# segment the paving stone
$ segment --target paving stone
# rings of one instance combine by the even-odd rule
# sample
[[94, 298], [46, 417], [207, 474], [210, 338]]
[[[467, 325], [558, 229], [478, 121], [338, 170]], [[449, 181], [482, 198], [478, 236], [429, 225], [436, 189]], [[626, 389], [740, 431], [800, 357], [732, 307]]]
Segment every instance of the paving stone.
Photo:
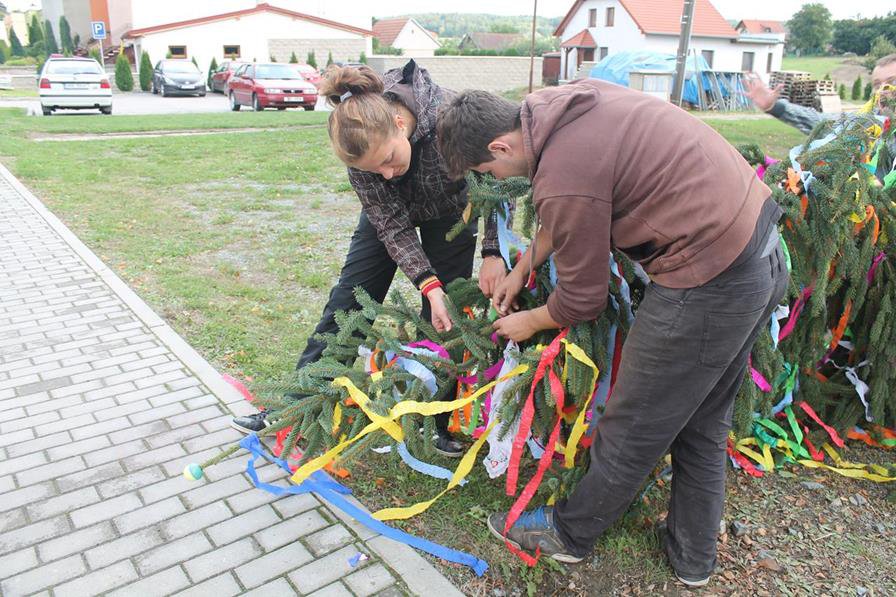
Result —
[[[32, 484], [41, 482], [71, 473], [84, 470], [86, 468], [82, 456], [76, 456], [71, 458], [54, 462], [24, 470], [14, 475], [19, 486], [27, 486]], [[60, 489], [64, 490], [60, 485]]]
[[304, 542], [310, 551], [317, 557], [328, 553], [353, 541], [354, 537], [345, 527], [340, 524], [336, 524], [305, 537]]
[[337, 581], [310, 594], [310, 597], [356, 597], [342, 583]]
[[66, 492], [81, 487], [98, 484], [103, 481], [124, 475], [124, 471], [118, 462], [113, 462], [99, 467], [94, 467], [65, 476], [57, 478], [56, 482], [61, 492]]
[[328, 526], [330, 523], [321, 516], [316, 510], [312, 510], [255, 533], [255, 537], [263, 548], [267, 551], [271, 551], [296, 540], [308, 534]]
[[162, 533], [169, 540], [189, 535], [223, 520], [229, 520], [232, 516], [231, 512], [223, 502], [217, 501], [171, 519], [161, 524]]
[[291, 586], [288, 581], [282, 578], [277, 579], [248, 592], [243, 593], [243, 597], [281, 597], [298, 594]]
[[167, 595], [187, 587], [191, 584], [187, 576], [178, 565], [108, 593], [106, 597], [139, 597], [157, 595]]
[[36, 485], [33, 485], [20, 489], [3, 493], [0, 497], [0, 511], [4, 511], [35, 503], [56, 493], [51, 481]]
[[367, 597], [394, 584], [395, 579], [382, 564], [376, 563], [344, 578], [343, 581], [358, 597]]
[[250, 538], [246, 538], [192, 559], [182, 564], [193, 582], [199, 582], [213, 576], [223, 570], [232, 569], [263, 554], [261, 550]]
[[32, 594], [45, 588], [54, 586], [72, 578], [82, 575], [87, 570], [79, 554], [50, 563], [4, 580], [0, 584], [0, 594], [9, 597]]
[[242, 476], [234, 476], [229, 478], [219, 481], [202, 485], [195, 489], [181, 494], [186, 504], [192, 508], [216, 501], [242, 491], [247, 491], [253, 488], [250, 482]]
[[124, 494], [161, 481], [166, 478], [164, 472], [158, 467], [144, 468], [139, 471], [101, 483], [96, 487], [103, 498], [109, 498]]
[[319, 507], [321, 503], [313, 494], [307, 493], [305, 494], [293, 495], [275, 502], [272, 506], [285, 518], [290, 518], [306, 511]]
[[242, 590], [236, 582], [230, 573], [226, 573], [204, 582], [191, 588], [175, 594], [178, 597], [207, 597], [211, 595], [215, 597], [229, 597], [240, 594]]
[[269, 553], [255, 560], [236, 569], [235, 574], [246, 588], [254, 588], [297, 568], [312, 560], [313, 556], [299, 543], [295, 542], [280, 549]]
[[117, 517], [112, 521], [119, 533], [124, 534], [167, 520], [186, 511], [180, 499], [175, 496], [162, 501], [154, 503]]
[[158, 433], [146, 438], [147, 445], [153, 449], [169, 445], [170, 444], [183, 442], [196, 436], [206, 434], [206, 431], [199, 425], [193, 425], [171, 430], [170, 431], [165, 421], [158, 421], [149, 424], [152, 425], [164, 425], [164, 429]]
[[156, 572], [175, 564], [188, 560], [193, 557], [210, 550], [213, 546], [202, 534], [194, 534], [175, 541], [168, 542], [150, 551], [135, 557], [138, 569], [141, 575], [145, 576]]
[[130, 561], [123, 561], [96, 571], [75, 580], [54, 587], [54, 597], [80, 597], [84, 595], [102, 594], [109, 590], [138, 579], [136, 570]]
[[70, 533], [58, 538], [43, 542], [36, 547], [42, 561], [47, 562], [73, 554], [83, 552], [101, 543], [113, 541], [116, 536], [114, 529], [107, 520], [96, 525]]
[[164, 421], [153, 421], [142, 425], [134, 426], [108, 434], [108, 438], [114, 444], [120, 444], [139, 439], [145, 439], [147, 444], [151, 448], [156, 448], [166, 444], [154, 444], [152, 440], [160, 435], [164, 435], [169, 428]]
[[49, 519], [35, 523], [4, 533], [0, 535], [0, 555], [12, 552], [17, 550], [66, 533], [72, 528], [68, 520], [63, 515], [55, 518]]
[[51, 461], [58, 461], [68, 457], [84, 454], [105, 448], [110, 445], [109, 439], [103, 435], [78, 441], [62, 444], [47, 450], [47, 455]]
[[[290, 581], [303, 593], [310, 593], [335, 581], [349, 574], [353, 569], [349, 563], [349, 559], [360, 551], [353, 544], [316, 560], [288, 574]], [[358, 562], [357, 569], [366, 566], [370, 560]]]
[[142, 504], [137, 496], [130, 494], [126, 494], [118, 497], [103, 501], [102, 503], [90, 506], [71, 512], [71, 519], [76, 527], [82, 527], [90, 525], [103, 520], [107, 520], [115, 517], [120, 514], [140, 508]]
[[282, 520], [270, 506], [264, 506], [227, 520], [206, 529], [208, 535], [217, 546], [224, 545], [253, 533], [277, 524]]
[[24, 509], [16, 509], [0, 514], [0, 533], [18, 528], [27, 524], [28, 520]]
[[177, 444], [174, 444], [153, 450], [144, 451], [133, 456], [123, 459], [122, 463], [128, 472], [141, 469], [151, 465], [160, 464], [169, 460], [187, 455], [183, 447]]
[[28, 548], [21, 550], [0, 558], [0, 569], [4, 578], [13, 576], [21, 572], [38, 565], [38, 560], [35, 554], [35, 550], [32, 546]]
[[86, 559], [92, 569], [98, 569], [120, 560], [140, 554], [165, 543], [164, 537], [158, 528], [148, 528], [132, 534], [109, 541], [85, 552]]
[[52, 516], [63, 513], [98, 502], [101, 498], [97, 491], [94, 487], [86, 487], [53, 498], [34, 503], [26, 508], [32, 521], [35, 521]]

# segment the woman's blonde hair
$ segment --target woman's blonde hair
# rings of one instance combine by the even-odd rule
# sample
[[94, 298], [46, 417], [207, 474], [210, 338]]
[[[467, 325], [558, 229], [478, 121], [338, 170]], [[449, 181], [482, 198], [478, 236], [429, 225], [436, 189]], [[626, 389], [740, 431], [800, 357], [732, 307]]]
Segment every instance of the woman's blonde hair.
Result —
[[353, 164], [363, 157], [373, 144], [394, 134], [397, 129], [389, 103], [383, 96], [384, 84], [380, 76], [368, 66], [358, 67], [332, 67], [326, 72], [319, 91], [334, 108], [328, 119], [328, 131], [334, 150], [339, 158], [346, 164]]

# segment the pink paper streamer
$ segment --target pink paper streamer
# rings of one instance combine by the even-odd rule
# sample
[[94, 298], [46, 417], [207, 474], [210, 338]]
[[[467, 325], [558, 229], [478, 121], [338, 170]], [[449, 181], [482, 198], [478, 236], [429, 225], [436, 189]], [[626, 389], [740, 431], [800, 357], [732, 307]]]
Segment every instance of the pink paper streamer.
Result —
[[872, 263], [867, 275], [867, 281], [869, 284], [872, 282], [879, 264], [886, 258], [886, 254], [884, 252], [880, 252], [875, 258]]
[[407, 345], [412, 348], [426, 348], [438, 354], [442, 359], [451, 360], [448, 351], [441, 345], [429, 340], [422, 340]]
[[764, 392], [768, 393], [772, 391], [772, 387], [762, 374], [752, 366], [752, 359], [750, 356], [749, 361], [749, 366], [750, 372], [752, 379], [757, 386]]
[[798, 318], [807, 300], [812, 293], [814, 286], [810, 286], [805, 288], [800, 296], [795, 302], [790, 312], [790, 316], [786, 324], [781, 329], [779, 333], [779, 342], [791, 334]]

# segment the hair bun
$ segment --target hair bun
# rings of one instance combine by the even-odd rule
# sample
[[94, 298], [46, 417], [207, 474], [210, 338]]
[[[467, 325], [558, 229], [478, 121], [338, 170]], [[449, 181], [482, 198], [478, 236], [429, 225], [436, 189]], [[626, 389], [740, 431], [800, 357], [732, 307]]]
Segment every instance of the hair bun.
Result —
[[[319, 92], [326, 97], [329, 104], [335, 107], [352, 96], [370, 93], [381, 94], [385, 88], [380, 76], [368, 66], [364, 65], [357, 67], [339, 67], [331, 66], [326, 72]], [[345, 95], [350, 92], [350, 96]]]

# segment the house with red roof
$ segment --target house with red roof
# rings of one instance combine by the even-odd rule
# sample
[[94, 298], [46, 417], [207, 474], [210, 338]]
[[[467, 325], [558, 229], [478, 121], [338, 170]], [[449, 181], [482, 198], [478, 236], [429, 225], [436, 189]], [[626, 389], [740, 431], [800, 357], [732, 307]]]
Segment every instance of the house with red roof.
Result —
[[404, 56], [417, 57], [433, 56], [435, 51], [441, 46], [434, 33], [426, 30], [414, 18], [404, 18], [382, 19], [375, 22], [372, 29], [380, 47], [390, 47], [401, 49]]
[[[583, 62], [597, 62], [611, 54], [624, 51], [645, 50], [675, 55], [678, 48], [683, 4], [683, 0], [575, 0], [553, 34], [560, 38], [561, 56], [561, 79], [574, 78]], [[701, 54], [713, 70], [730, 72], [745, 71], [754, 72], [767, 79], [769, 71], [780, 70], [783, 56], [783, 36], [771, 35], [762, 31], [754, 32], [746, 26], [743, 31], [735, 28], [720, 14], [710, 0], [696, 0], [690, 50]], [[753, 21], [740, 21], [752, 27]]]

